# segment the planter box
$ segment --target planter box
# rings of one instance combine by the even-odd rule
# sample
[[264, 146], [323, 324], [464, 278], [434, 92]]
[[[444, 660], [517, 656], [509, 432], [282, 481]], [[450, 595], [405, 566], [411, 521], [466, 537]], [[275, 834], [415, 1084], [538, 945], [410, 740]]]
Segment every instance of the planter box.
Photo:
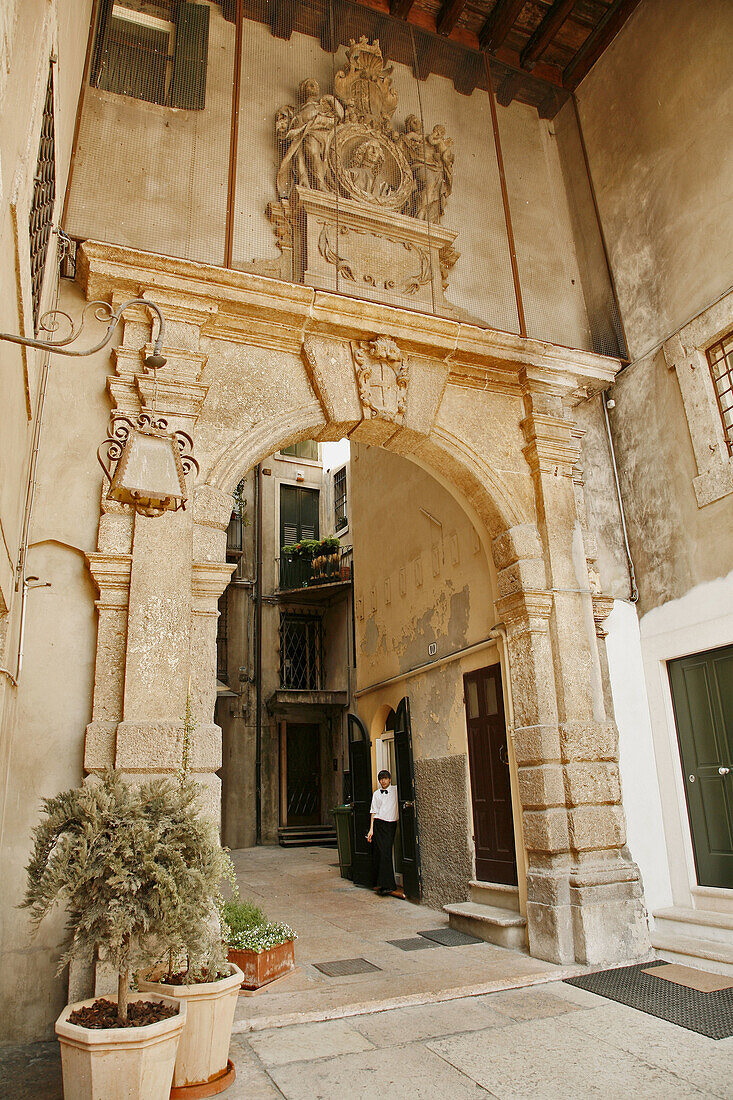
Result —
[[[152, 981], [144, 975], [138, 975], [138, 987], [144, 991], [152, 991], [187, 1004], [187, 1021], [181, 1037], [175, 1062], [172, 1096], [211, 1096], [227, 1089], [234, 1079], [234, 1069], [228, 1059], [232, 1025], [243, 975], [236, 965], [232, 965], [232, 974], [218, 981], [186, 985], [172, 985]], [[201, 1091], [201, 1086], [206, 1086], [206, 1092]]]
[[241, 984], [241, 988], [249, 990], [257, 989], [277, 979], [295, 968], [294, 951], [294, 941], [287, 941], [271, 948], [258, 952], [230, 948], [228, 952], [229, 961], [235, 964], [242, 971], [244, 979]]
[[179, 1015], [148, 1025], [126, 1028], [91, 1029], [70, 1023], [68, 1017], [75, 1009], [94, 1004], [98, 998], [92, 998], [66, 1006], [56, 1022], [55, 1028], [61, 1049], [64, 1098], [70, 1100], [128, 1100], [132, 1097], [143, 1097], [147, 1100], [168, 1100], [170, 1092], [179, 1041], [186, 1019], [186, 1003], [153, 993], [130, 993], [130, 1002], [144, 1000], [176, 1005]]

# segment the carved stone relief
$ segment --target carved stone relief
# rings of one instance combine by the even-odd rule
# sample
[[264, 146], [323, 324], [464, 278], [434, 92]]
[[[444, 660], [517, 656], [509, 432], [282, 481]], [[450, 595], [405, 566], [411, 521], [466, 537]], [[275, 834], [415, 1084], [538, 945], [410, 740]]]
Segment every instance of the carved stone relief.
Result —
[[406, 356], [391, 337], [381, 335], [371, 340], [351, 342], [358, 389], [365, 419], [380, 418], [400, 425], [404, 425], [409, 377], [409, 364]]
[[455, 233], [440, 226], [452, 188], [454, 157], [453, 142], [441, 124], [425, 135], [419, 117], [409, 114], [400, 130], [393, 120], [399, 99], [378, 43], [363, 38], [351, 41], [346, 53], [346, 66], [334, 76], [333, 94], [323, 94], [318, 81], [308, 78], [300, 83], [298, 105], [283, 105], [276, 114], [275, 127], [281, 157], [276, 179], [277, 200], [266, 208], [282, 254], [280, 275], [324, 289], [338, 289], [358, 296], [452, 313], [444, 298], [450, 270], [460, 256], [454, 247]]

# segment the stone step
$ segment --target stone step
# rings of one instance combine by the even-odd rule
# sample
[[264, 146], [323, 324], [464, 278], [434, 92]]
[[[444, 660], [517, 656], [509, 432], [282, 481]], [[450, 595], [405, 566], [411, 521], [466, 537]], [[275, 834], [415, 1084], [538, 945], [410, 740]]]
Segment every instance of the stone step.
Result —
[[716, 941], [680, 935], [655, 929], [651, 934], [651, 943], [658, 956], [664, 960], [733, 977], [733, 947]]
[[654, 911], [655, 928], [661, 933], [716, 942], [733, 951], [733, 914], [728, 914], [679, 906], [675, 906]]
[[526, 919], [518, 913], [499, 906], [494, 906], [471, 901], [460, 903], [443, 905], [444, 910], [449, 916], [449, 923], [451, 927], [500, 946], [516, 950], [526, 950]]
[[519, 895], [517, 886], [492, 883], [476, 880], [471, 880], [469, 884], [471, 900], [476, 903], [504, 909], [519, 913]]
[[281, 847], [307, 846], [317, 846], [336, 847], [336, 833], [332, 826], [291, 826], [289, 827], [279, 827], [278, 832], [278, 841]]

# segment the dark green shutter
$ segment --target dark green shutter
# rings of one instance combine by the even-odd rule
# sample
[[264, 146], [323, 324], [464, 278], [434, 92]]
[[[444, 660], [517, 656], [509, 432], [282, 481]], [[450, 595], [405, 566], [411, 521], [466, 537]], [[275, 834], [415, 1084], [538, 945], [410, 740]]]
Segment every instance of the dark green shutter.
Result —
[[209, 26], [209, 7], [203, 4], [182, 2], [179, 6], [176, 27], [176, 38], [173, 77], [170, 100], [171, 106], [185, 109], [202, 110], [205, 105]]
[[319, 537], [319, 490], [282, 485], [280, 491], [280, 545], [291, 545], [306, 539], [315, 539]]

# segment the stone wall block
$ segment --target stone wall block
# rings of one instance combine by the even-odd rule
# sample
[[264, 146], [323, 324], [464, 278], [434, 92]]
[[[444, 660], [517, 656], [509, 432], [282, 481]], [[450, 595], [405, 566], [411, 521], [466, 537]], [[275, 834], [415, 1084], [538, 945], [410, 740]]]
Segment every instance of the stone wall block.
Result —
[[651, 954], [648, 924], [642, 901], [637, 898], [626, 899], [614, 898], [602, 902], [571, 906], [574, 935], [576, 960], [581, 964], [595, 966], [631, 959], [640, 959]]
[[555, 852], [568, 851], [571, 845], [567, 812], [564, 808], [552, 808], [543, 810], [530, 810], [523, 813], [523, 829], [526, 848], [530, 851], [546, 852], [550, 853]]
[[[155, 772], [176, 773], [181, 765], [183, 745], [183, 720], [177, 723], [161, 721], [152, 723], [120, 723], [117, 733], [117, 744], [115, 766], [127, 772]], [[212, 772], [221, 767], [221, 732], [215, 724], [198, 724], [191, 737], [190, 762], [192, 771]]]
[[601, 805], [574, 807], [568, 813], [571, 847], [577, 851], [620, 848], [626, 843], [626, 831], [623, 811], [620, 806]]
[[[526, 727], [514, 728], [511, 732], [515, 758], [520, 771], [526, 770], [527, 766], [560, 760], [560, 745], [558, 727], [548, 725], [536, 725]], [[564, 796], [559, 802], [564, 802]]]
[[528, 589], [540, 590], [544, 588], [546, 583], [545, 565], [543, 560], [538, 558], [524, 558], [516, 561], [497, 573], [497, 589], [499, 598]]
[[563, 760], [568, 762], [581, 761], [618, 761], [618, 733], [615, 723], [578, 723], [563, 723], [560, 727], [560, 741]]
[[119, 513], [104, 513], [100, 519], [98, 537], [98, 552], [108, 555], [130, 555], [132, 547], [133, 518], [131, 514]]
[[518, 786], [522, 806], [525, 812], [532, 809], [554, 806], [563, 806], [565, 802], [565, 795], [562, 766], [558, 764], [544, 764], [530, 767], [520, 767], [518, 773]]
[[567, 800], [569, 805], [576, 806], [584, 804], [606, 804], [621, 803], [621, 791], [618, 767], [614, 762], [599, 762], [566, 764], [565, 769]]
[[[468, 883], [472, 876], [472, 865], [467, 840], [469, 834], [468, 819], [468, 767], [466, 755], [458, 754], [445, 757], [415, 759], [416, 790], [420, 824], [420, 846], [423, 874], [426, 885], [424, 902], [439, 909], [442, 905], [468, 900]], [[433, 795], [436, 790], [446, 791], [446, 797], [438, 803]]]
[[575, 949], [571, 910], [569, 905], [543, 904], [527, 900], [527, 925], [529, 949], [531, 956], [561, 965], [572, 964], [575, 960]]
[[93, 721], [87, 725], [85, 737], [84, 756], [84, 769], [86, 773], [100, 771], [107, 767], [114, 767], [117, 726], [118, 722], [114, 721]]
[[362, 415], [351, 348], [348, 342], [329, 337], [308, 334], [303, 343], [302, 356], [309, 380], [327, 418], [338, 422], [362, 420]]
[[500, 571], [522, 558], [542, 558], [542, 546], [538, 531], [534, 524], [519, 524], [508, 529], [494, 539], [492, 546], [493, 556], [496, 569]]

